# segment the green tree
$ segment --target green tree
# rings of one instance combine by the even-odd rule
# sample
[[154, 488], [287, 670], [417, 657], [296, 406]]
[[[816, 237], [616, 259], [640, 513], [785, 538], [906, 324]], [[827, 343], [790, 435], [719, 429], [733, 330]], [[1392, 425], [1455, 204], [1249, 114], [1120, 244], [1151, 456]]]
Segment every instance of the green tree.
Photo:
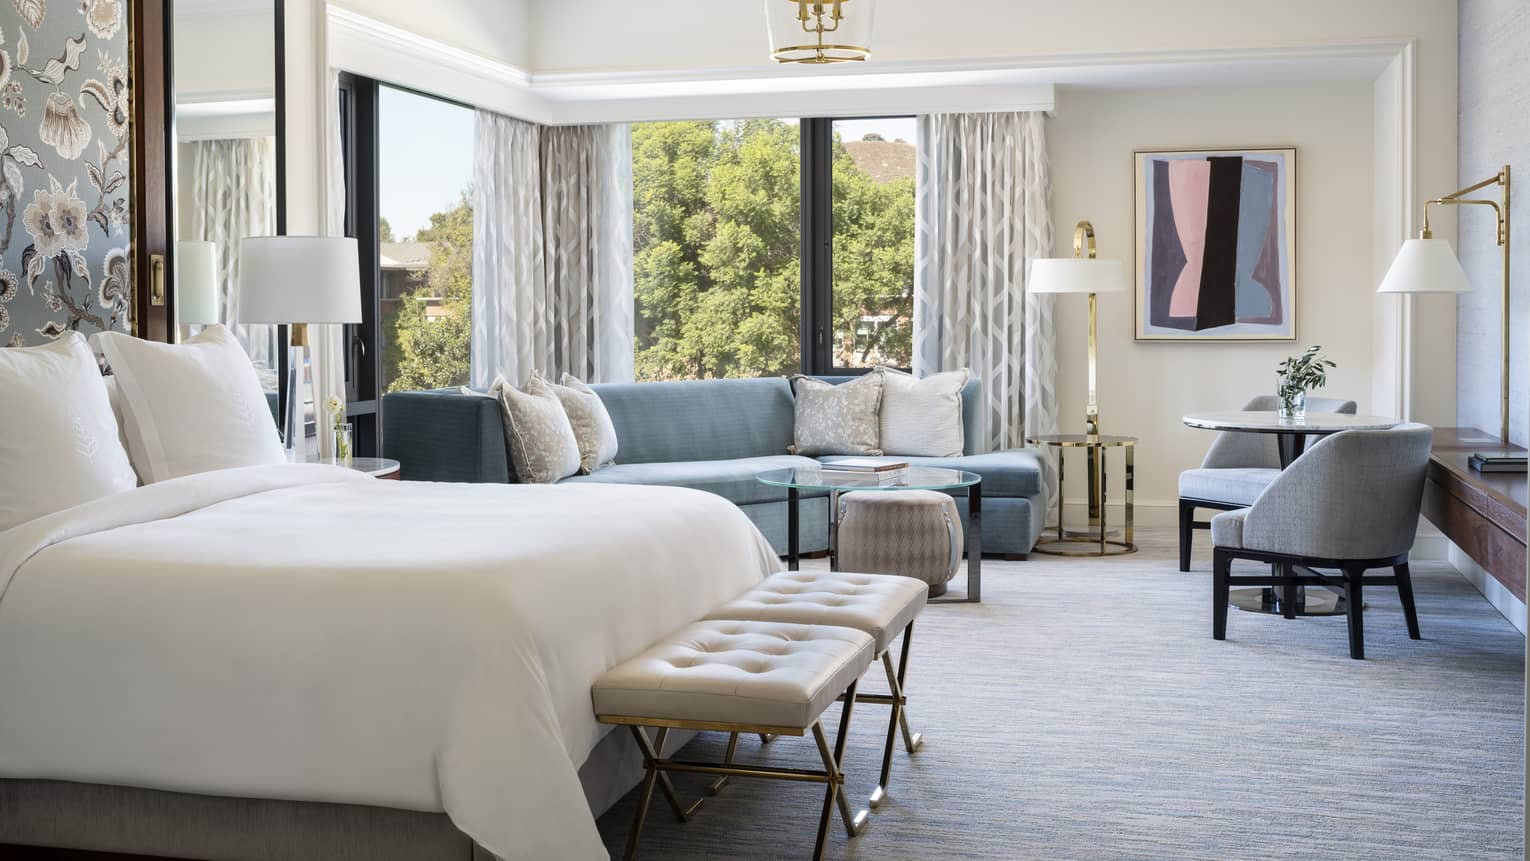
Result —
[[391, 243], [396, 241], [390, 223], [387, 218], [381, 217], [379, 220], [379, 242]]
[[915, 249], [915, 178], [903, 175], [880, 183], [855, 163], [848, 151], [836, 137], [833, 150], [833, 313], [837, 364], [843, 367], [857, 367], [879, 362], [909, 368], [912, 357], [912, 319]]
[[[639, 380], [792, 374], [799, 368], [800, 256], [799, 136], [796, 124], [775, 120], [752, 120], [737, 123], [677, 122], [638, 124], [633, 129], [635, 297], [638, 311], [636, 372]], [[848, 366], [883, 361], [907, 366], [911, 353], [914, 240], [914, 184], [911, 176], [880, 183], [858, 166], [838, 138], [834, 146], [834, 317], [837, 361]]]
[[430, 225], [417, 232], [415, 240], [430, 244], [430, 262], [427, 279], [404, 297], [396, 310], [383, 321], [385, 333], [384, 375], [388, 391], [405, 391], [466, 385], [469, 377], [472, 292], [472, 234], [473, 216], [470, 195], [465, 191], [452, 209], [432, 215]]

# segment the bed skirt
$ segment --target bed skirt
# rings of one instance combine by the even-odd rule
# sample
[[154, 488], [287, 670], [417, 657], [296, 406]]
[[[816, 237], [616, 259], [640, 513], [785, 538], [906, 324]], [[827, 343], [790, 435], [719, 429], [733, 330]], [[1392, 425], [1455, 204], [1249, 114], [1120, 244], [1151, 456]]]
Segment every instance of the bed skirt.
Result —
[[[207, 796], [126, 787], [44, 780], [0, 779], [0, 856], [8, 857], [6, 847], [25, 846], [207, 861], [400, 861], [494, 861], [493, 857], [456, 828], [445, 814], [355, 805]], [[642, 759], [628, 733], [611, 732], [597, 745], [579, 773], [593, 813], [603, 813], [643, 778]], [[670, 751], [685, 743], [694, 734], [686, 734], [665, 745]]]

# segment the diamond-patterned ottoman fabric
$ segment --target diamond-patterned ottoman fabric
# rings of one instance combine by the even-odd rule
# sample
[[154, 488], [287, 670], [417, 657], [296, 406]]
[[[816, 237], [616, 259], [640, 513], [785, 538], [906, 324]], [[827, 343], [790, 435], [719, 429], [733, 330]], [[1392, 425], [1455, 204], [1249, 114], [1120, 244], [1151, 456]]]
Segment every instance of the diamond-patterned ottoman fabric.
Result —
[[910, 490], [852, 492], [841, 495], [837, 558], [839, 570], [899, 575], [924, 581], [931, 585], [930, 596], [936, 596], [946, 592], [946, 583], [954, 576], [962, 558], [964, 541], [961, 518], [954, 499], [947, 494], [935, 491]]

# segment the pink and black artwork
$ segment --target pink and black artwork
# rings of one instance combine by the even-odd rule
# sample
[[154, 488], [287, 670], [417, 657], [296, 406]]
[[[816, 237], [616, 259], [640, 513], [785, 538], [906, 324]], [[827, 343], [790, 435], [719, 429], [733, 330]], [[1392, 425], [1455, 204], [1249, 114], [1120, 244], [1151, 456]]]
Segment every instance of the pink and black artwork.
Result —
[[1294, 235], [1295, 149], [1268, 149], [1143, 152], [1136, 153], [1137, 335], [1138, 340], [1295, 340]]

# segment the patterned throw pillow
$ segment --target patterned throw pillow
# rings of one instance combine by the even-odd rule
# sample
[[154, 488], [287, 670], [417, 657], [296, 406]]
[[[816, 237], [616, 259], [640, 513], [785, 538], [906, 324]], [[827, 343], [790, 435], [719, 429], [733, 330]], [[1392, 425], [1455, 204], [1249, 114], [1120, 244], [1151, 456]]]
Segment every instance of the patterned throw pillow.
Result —
[[581, 381], [565, 372], [561, 386], [534, 374], [526, 390], [534, 394], [551, 393], [561, 402], [575, 435], [580, 455], [580, 473], [588, 474], [615, 461], [618, 444], [615, 428], [606, 409], [597, 394]]
[[960, 457], [964, 451], [963, 407], [961, 394], [971, 377], [968, 369], [938, 373], [920, 379], [894, 368], [882, 368], [884, 389], [880, 412], [880, 446], [887, 455], [942, 457]]
[[522, 392], [499, 376], [489, 393], [499, 400], [505, 421], [507, 442], [514, 471], [520, 481], [526, 483], [553, 483], [578, 472], [580, 468], [580, 450], [571, 423], [560, 400], [550, 392]]
[[879, 411], [882, 395], [882, 374], [873, 372], [847, 383], [836, 385], [805, 376], [794, 376], [795, 402], [794, 446], [790, 450], [796, 455], [811, 456], [838, 454], [875, 456], [883, 453], [879, 445]]

